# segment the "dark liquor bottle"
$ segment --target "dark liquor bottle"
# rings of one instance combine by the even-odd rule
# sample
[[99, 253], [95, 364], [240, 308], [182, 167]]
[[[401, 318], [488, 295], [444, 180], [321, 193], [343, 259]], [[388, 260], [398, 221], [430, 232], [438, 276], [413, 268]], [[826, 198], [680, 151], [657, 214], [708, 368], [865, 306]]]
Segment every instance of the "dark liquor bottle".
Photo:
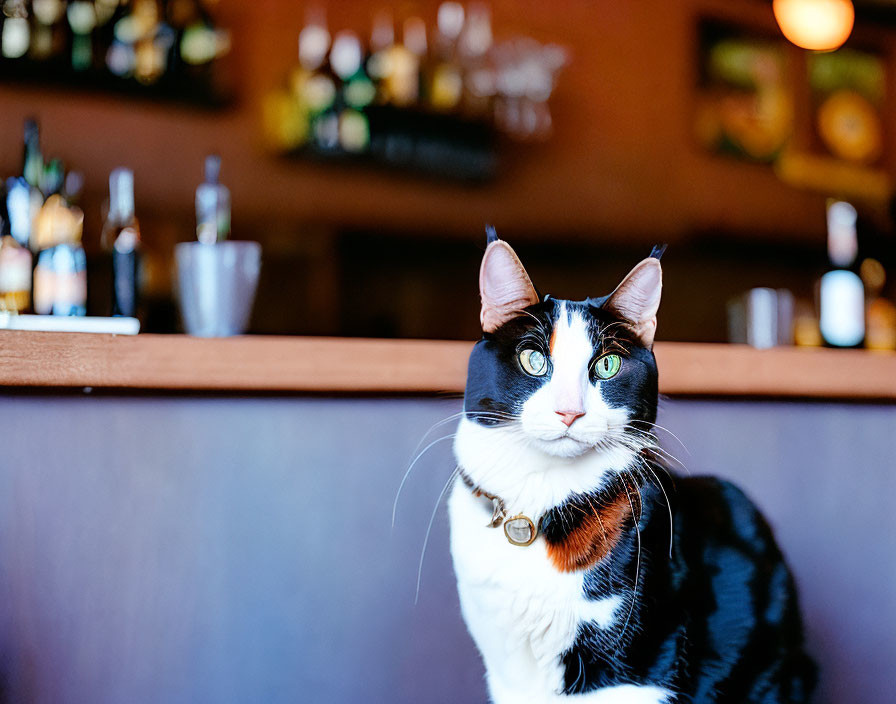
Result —
[[135, 216], [133, 171], [123, 168], [116, 168], [110, 175], [110, 199], [109, 212], [103, 228], [101, 242], [104, 249], [111, 253], [112, 269], [112, 316], [135, 316], [137, 312], [140, 235], [139, 225]]
[[73, 0], [67, 4], [66, 13], [67, 19], [72, 32], [72, 42], [71, 65], [76, 71], [83, 71], [91, 68], [93, 61], [93, 40], [92, 35], [97, 23], [96, 8], [94, 2], [85, 0]]
[[859, 347], [865, 336], [865, 294], [863, 282], [854, 269], [858, 253], [857, 212], [853, 206], [843, 201], [830, 201], [827, 208], [828, 256], [832, 268], [821, 277], [819, 284], [819, 325], [821, 334], [826, 344], [835, 347]]
[[31, 188], [39, 189], [43, 177], [44, 165], [40, 144], [39, 126], [34, 119], [26, 119], [24, 127], [24, 147], [22, 176]]
[[31, 41], [30, 56], [37, 60], [44, 61], [52, 59], [63, 53], [67, 42], [66, 32], [63, 20], [66, 8], [63, 0], [35, 0], [32, 4], [34, 23]]
[[26, 119], [24, 126], [24, 144], [22, 174], [18, 179], [10, 179], [8, 183], [8, 207], [15, 209], [15, 215], [10, 211], [10, 221], [15, 224], [12, 234], [22, 246], [29, 247], [35, 252], [40, 248], [33, 234], [33, 224], [44, 202], [44, 195], [41, 190], [42, 183], [45, 179], [45, 166], [40, 144], [39, 124], [33, 119]]

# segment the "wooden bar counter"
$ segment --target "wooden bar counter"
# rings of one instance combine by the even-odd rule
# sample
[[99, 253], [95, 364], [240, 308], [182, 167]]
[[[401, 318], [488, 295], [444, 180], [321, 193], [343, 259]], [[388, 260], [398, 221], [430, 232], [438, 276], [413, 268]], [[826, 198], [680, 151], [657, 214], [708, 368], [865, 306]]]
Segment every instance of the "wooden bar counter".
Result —
[[[449, 341], [251, 336], [223, 339], [204, 339], [175, 335], [126, 336], [5, 331], [0, 332], [0, 385], [31, 387], [81, 387], [155, 390], [346, 393], [463, 393], [470, 343]], [[668, 343], [658, 342], [655, 349], [660, 371], [660, 392], [672, 396], [700, 396], [896, 400], [896, 354], [823, 349], [785, 348], [758, 350], [739, 345]]]
[[[0, 335], [0, 702], [134, 703], [261, 702], [265, 704], [379, 702], [398, 704], [485, 702], [482, 664], [461, 620], [449, 553], [442, 493], [456, 465], [451, 448], [470, 348], [470, 342], [257, 337], [206, 340], [179, 336], [116, 336], [2, 331]], [[786, 348], [760, 351], [734, 345], [660, 343], [656, 345], [661, 391], [657, 433], [677, 474], [712, 474], [735, 481], [762, 507], [792, 568], [800, 591], [809, 649], [821, 667], [818, 702], [892, 703], [891, 669], [896, 655], [896, 544], [896, 354]], [[423, 454], [403, 484], [405, 471], [422, 449]], [[403, 483], [393, 527], [392, 506]], [[431, 520], [426, 559], [420, 557]]]

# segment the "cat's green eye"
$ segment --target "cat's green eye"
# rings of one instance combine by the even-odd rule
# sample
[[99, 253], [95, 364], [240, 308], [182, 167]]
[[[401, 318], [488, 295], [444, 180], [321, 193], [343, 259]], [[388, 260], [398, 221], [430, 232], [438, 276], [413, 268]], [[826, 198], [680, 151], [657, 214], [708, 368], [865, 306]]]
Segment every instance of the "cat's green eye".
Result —
[[542, 376], [547, 373], [548, 364], [545, 355], [537, 349], [527, 348], [519, 352], [519, 361], [521, 366], [526, 373], [535, 376]]
[[601, 379], [609, 379], [616, 375], [619, 371], [622, 365], [622, 360], [620, 356], [615, 354], [608, 354], [599, 358], [596, 362], [594, 367], [597, 377]]

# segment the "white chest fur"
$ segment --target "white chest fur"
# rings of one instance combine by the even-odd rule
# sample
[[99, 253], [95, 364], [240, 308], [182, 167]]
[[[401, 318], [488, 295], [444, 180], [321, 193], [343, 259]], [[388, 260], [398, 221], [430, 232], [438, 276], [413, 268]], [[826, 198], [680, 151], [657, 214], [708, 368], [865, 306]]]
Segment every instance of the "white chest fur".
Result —
[[487, 527], [490, 517], [487, 502], [475, 497], [462, 482], [457, 482], [448, 501], [451, 524], [451, 546], [464, 618], [484, 658], [493, 695], [500, 690], [518, 688], [522, 691], [550, 693], [558, 691], [562, 683], [562, 672], [558, 655], [572, 644], [579, 619], [572, 602], [582, 596], [582, 575], [574, 573], [560, 573], [549, 565], [542, 537], [528, 547], [513, 546], [507, 540], [502, 529]]
[[[582, 572], [561, 572], [550, 562], [543, 537], [526, 547], [510, 545], [502, 529], [487, 526], [493, 515], [488, 501], [474, 495], [460, 479], [454, 485], [448, 504], [451, 527], [451, 548], [464, 620], [484, 659], [491, 698], [495, 704], [555, 704], [574, 702], [586, 704], [655, 704], [667, 701], [668, 692], [659, 688], [628, 685], [608, 688], [570, 697], [561, 695], [564, 671], [559, 656], [573, 644], [580, 623], [589, 621], [605, 629], [624, 616], [622, 595], [611, 595], [598, 601], [585, 597]], [[477, 425], [462, 420], [455, 449], [462, 466], [470, 467], [464, 460], [475, 448], [477, 459], [487, 457], [491, 482], [485, 486], [491, 491], [512, 468], [517, 489], [507, 506], [508, 515], [524, 512], [535, 520], [556, 502], [561, 487], [551, 485], [560, 480], [568, 496], [570, 485], [580, 481], [592, 486], [608, 467], [603, 463], [611, 460], [624, 466], [630, 457], [594, 458], [558, 467], [554, 458], [552, 472], [538, 469], [521, 473], [521, 467], [533, 467], [532, 458], [512, 451], [514, 444], [500, 442], [502, 433], [488, 430], [490, 443]]]
[[665, 692], [653, 687], [615, 687], [571, 698], [559, 695], [564, 680], [560, 655], [573, 644], [579, 623], [587, 620], [607, 628], [617, 617], [622, 599], [617, 594], [595, 602], [584, 596], [582, 573], [561, 573], [550, 564], [542, 537], [528, 547], [512, 546], [501, 529], [486, 527], [491, 516], [486, 502], [474, 496], [462, 482], [457, 482], [448, 501], [451, 526], [451, 546], [464, 618], [485, 662], [491, 698], [497, 704], [543, 704], [573, 700], [585, 702], [628, 703], [665, 701]]

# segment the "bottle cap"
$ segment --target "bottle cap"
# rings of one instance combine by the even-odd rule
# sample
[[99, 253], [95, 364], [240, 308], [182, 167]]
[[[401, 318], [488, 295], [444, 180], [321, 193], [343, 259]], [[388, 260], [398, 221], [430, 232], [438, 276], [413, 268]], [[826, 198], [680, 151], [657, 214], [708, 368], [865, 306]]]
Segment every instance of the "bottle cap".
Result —
[[110, 175], [110, 216], [121, 222], [130, 220], [134, 215], [134, 185], [133, 172], [126, 168], [115, 168]]
[[827, 215], [828, 237], [828, 252], [830, 260], [837, 267], [847, 267], [853, 263], [858, 253], [858, 246], [856, 226], [857, 220], [857, 212], [854, 206], [844, 201], [829, 201]]
[[318, 68], [323, 64], [330, 45], [330, 35], [325, 26], [317, 24], [309, 24], [301, 30], [299, 37], [299, 57], [300, 63], [305, 69], [310, 70]]
[[360, 68], [362, 59], [360, 40], [352, 31], [341, 31], [334, 37], [332, 49], [330, 53], [330, 62], [333, 70], [341, 79], [345, 80], [357, 73]]
[[210, 155], [206, 157], [204, 167], [206, 183], [217, 184], [219, 181], [221, 158], [217, 155]]
[[465, 16], [464, 8], [462, 4], [457, 2], [444, 2], [438, 7], [437, 22], [438, 30], [440, 34], [450, 40], [456, 40], [459, 36], [463, 28]]

